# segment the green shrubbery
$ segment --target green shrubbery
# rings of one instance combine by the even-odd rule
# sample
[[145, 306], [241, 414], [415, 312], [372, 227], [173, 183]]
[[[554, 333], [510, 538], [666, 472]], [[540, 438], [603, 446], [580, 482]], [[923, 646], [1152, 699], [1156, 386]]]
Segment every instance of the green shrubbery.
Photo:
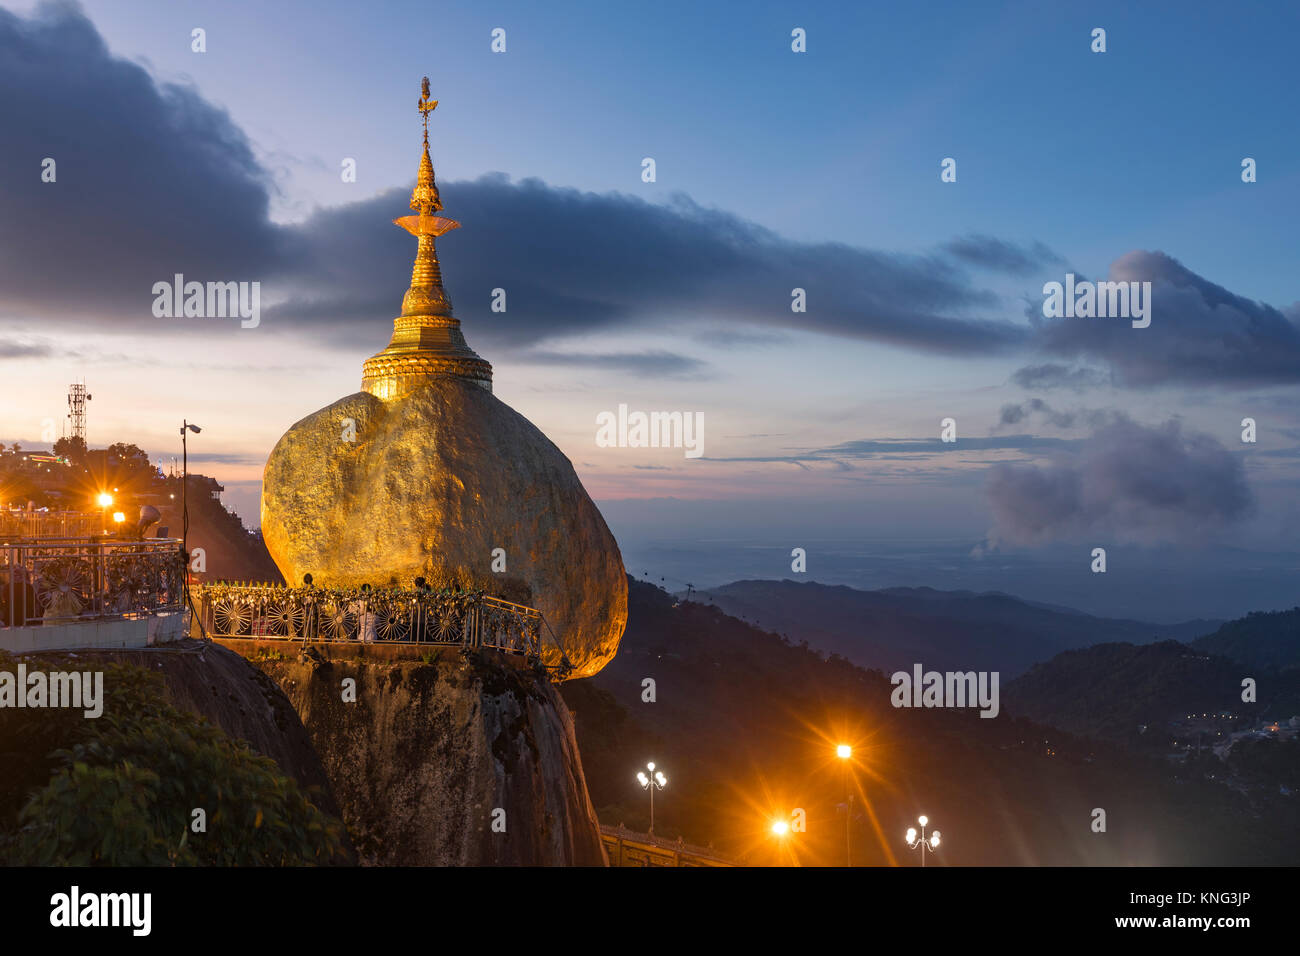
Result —
[[[10, 771], [0, 775], [0, 860], [17, 865], [304, 865], [340, 862], [345, 854], [343, 825], [316, 808], [297, 785], [271, 759], [258, 755], [205, 720], [165, 702], [161, 677], [134, 666], [106, 666], [104, 716], [87, 720], [78, 712], [47, 710], [0, 710], [0, 765]], [[84, 661], [43, 662], [50, 669], [85, 669]], [[205, 811], [206, 832], [191, 831], [196, 808]], [[14, 669], [1, 658], [0, 669]]]

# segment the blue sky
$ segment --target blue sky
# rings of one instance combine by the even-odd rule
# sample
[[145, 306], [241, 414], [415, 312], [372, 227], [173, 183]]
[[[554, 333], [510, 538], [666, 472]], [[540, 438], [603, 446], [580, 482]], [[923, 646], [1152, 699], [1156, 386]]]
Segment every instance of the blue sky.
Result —
[[[1178, 236], [1177, 258], [1240, 294], [1275, 302], [1295, 299], [1286, 274], [1294, 259], [1292, 213], [1300, 196], [1300, 130], [1285, 118], [1300, 112], [1292, 55], [1300, 8], [1285, 3], [1011, 4], [937, 3], [923, 13], [906, 5], [754, 3], [741, 15], [724, 4], [472, 4], [85, 2], [84, 7], [116, 54], [150, 63], [161, 78], [191, 78], [208, 100], [228, 109], [283, 175], [284, 215], [354, 199], [356, 190], [339, 182], [336, 156], [359, 159], [361, 191], [407, 184], [410, 156], [395, 147], [411, 126], [411, 77], [429, 73], [442, 104], [436, 118], [436, 163], [443, 180], [472, 178], [492, 170], [595, 191], [640, 191], [640, 157], [657, 157], [660, 194], [676, 190], [794, 237], [922, 252], [954, 235], [995, 230], [1002, 238], [1045, 241], [1085, 272], [1101, 273], [1121, 248], [1162, 248]], [[1256, 155], [1264, 169], [1256, 190], [1241, 191], [1237, 164]], [[939, 159], [958, 158], [960, 189], [936, 189]], [[808, 30], [808, 54], [791, 55], [788, 34], [794, 24]], [[208, 30], [208, 53], [192, 54], [187, 36], [195, 25]], [[490, 53], [490, 30], [507, 29], [507, 53]], [[1090, 52], [1090, 30], [1107, 29], [1107, 53]]]
[[[961, 549], [1066, 547], [1104, 537], [1151, 549], [1195, 545], [1211, 570], [1215, 548], [1284, 552], [1300, 529], [1295, 209], [1300, 196], [1295, 45], [1300, 9], [1290, 4], [745, 4], [93, 3], [41, 10], [45, 33], [32, 26], [33, 4], [12, 4], [8, 40], [39, 51], [50, 71], [0, 70], [11, 148], [0, 150], [9, 214], [0, 234], [12, 270], [0, 302], [0, 439], [37, 444], [43, 419], [61, 415], [67, 381], [92, 383], [91, 438], [134, 440], [158, 456], [174, 453], [175, 417], [206, 423], [199, 461], [228, 485], [227, 500], [252, 519], [264, 457], [288, 424], [358, 387], [360, 360], [384, 345], [414, 249], [388, 221], [403, 212], [419, 153], [418, 82], [427, 73], [440, 104], [430, 127], [445, 210], [465, 226], [440, 242], [448, 288], [472, 345], [496, 366], [496, 393], [539, 425], [568, 454], [634, 559], [694, 540], [710, 502], [743, 502], [709, 540], [841, 535], [847, 543], [897, 534]], [[149, 324], [148, 299], [112, 286], [120, 275], [169, 277], [183, 262], [263, 280], [272, 306], [259, 330]], [[1160, 311], [1150, 333], [1031, 324], [1043, 283], [1066, 273], [1155, 280]], [[703, 411], [710, 441], [704, 462], [663, 451], [595, 447], [594, 415], [619, 405]], [[1008, 495], [1066, 486], [1082, 477], [1119, 504], [1084, 503], [1041, 535], [1007, 510]], [[1168, 490], [1153, 497], [1115, 461], [1161, 444], [1176, 421]], [[95, 132], [61, 145], [66, 192], [22, 178], [77, 124]], [[884, 440], [933, 441], [944, 416], [983, 446], [863, 451]], [[487, 311], [485, 290], [497, 282], [538, 292], [508, 319]], [[42, 273], [62, 248], [93, 261], [74, 287]], [[1083, 388], [1029, 388], [1026, 368], [1085, 374]], [[721, 545], [699, 560], [720, 581], [740, 567]], [[1241, 445], [1239, 421], [1248, 414], [1262, 422], [1258, 446]], [[808, 286], [809, 314], [790, 314], [788, 288]], [[169, 82], [188, 89], [183, 106], [157, 107]], [[1241, 182], [1240, 161], [1257, 159], [1259, 182]], [[957, 183], [939, 182], [943, 158], [957, 159]], [[1107, 53], [1090, 52], [1092, 28], [1106, 29]], [[344, 157], [357, 159], [357, 183], [339, 180]], [[792, 28], [807, 30], [807, 53], [790, 51]], [[640, 181], [644, 156], [657, 160], [657, 183]], [[206, 29], [207, 53], [190, 51], [192, 28]], [[506, 29], [506, 53], [490, 52], [495, 27]], [[78, 48], [97, 32], [108, 54]], [[103, 180], [78, 195], [78, 176]], [[1148, 505], [1165, 518], [1134, 522]]]

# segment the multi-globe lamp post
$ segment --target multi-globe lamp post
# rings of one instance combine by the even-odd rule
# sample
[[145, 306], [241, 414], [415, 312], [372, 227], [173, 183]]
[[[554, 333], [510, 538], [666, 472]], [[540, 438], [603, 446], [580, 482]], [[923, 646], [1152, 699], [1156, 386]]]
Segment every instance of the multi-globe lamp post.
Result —
[[649, 791], [650, 797], [650, 824], [649, 833], [653, 836], [654, 820], [654, 793], [656, 789], [663, 790], [666, 786], [667, 780], [662, 771], [657, 771], [654, 761], [647, 763], [646, 771], [638, 771], [636, 776], [638, 781], [643, 788]]
[[932, 831], [927, 840], [925, 833], [925, 828], [929, 823], [927, 815], [918, 816], [918, 822], [921, 828], [919, 834], [916, 828], [909, 827], [905, 835], [906, 841], [911, 849], [921, 849], [921, 866], [925, 866], [926, 854], [935, 852], [940, 844], [940, 833], [937, 829]]

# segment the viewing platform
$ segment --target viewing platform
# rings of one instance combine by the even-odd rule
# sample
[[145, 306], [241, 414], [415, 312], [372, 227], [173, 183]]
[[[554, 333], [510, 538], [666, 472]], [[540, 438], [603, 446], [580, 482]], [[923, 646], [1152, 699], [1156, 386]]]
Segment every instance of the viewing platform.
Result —
[[287, 587], [262, 584], [215, 583], [192, 587], [196, 613], [189, 636], [215, 640], [249, 658], [264, 655], [291, 643], [316, 646], [328, 657], [342, 651], [346, 656], [395, 660], [445, 655], [448, 651], [466, 655], [485, 649], [547, 671], [554, 679], [564, 679], [571, 667], [559, 641], [539, 610], [474, 591], [437, 591], [427, 588], [370, 588]]
[[[15, 653], [95, 647], [138, 647], [184, 637], [184, 570], [180, 540], [168, 538], [128, 539], [109, 537], [43, 537], [0, 541], [0, 649]], [[63, 516], [49, 516], [49, 520], [63, 520]]]

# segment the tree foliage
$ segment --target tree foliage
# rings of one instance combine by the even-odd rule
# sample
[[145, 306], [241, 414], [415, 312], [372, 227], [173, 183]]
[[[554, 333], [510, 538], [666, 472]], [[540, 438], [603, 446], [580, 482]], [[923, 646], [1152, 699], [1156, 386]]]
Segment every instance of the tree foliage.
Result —
[[[105, 669], [105, 711], [100, 718], [56, 721], [53, 726], [63, 743], [40, 760], [28, 760], [28, 771], [49, 765], [53, 772], [8, 821], [0, 817], [0, 857], [18, 865], [310, 865], [343, 861], [345, 851], [343, 825], [320, 811], [277, 765], [199, 717], [171, 706], [163, 697], [161, 677], [139, 668], [115, 664]], [[51, 735], [0, 725], [0, 731], [18, 730], [17, 738], [32, 742]], [[20, 722], [49, 717], [47, 711], [7, 711]], [[195, 810], [205, 811], [205, 830], [194, 832]]]
[[84, 464], [88, 451], [85, 439], [78, 436], [64, 436], [55, 441], [53, 447], [54, 454], [64, 457], [73, 463], [79, 465]]

